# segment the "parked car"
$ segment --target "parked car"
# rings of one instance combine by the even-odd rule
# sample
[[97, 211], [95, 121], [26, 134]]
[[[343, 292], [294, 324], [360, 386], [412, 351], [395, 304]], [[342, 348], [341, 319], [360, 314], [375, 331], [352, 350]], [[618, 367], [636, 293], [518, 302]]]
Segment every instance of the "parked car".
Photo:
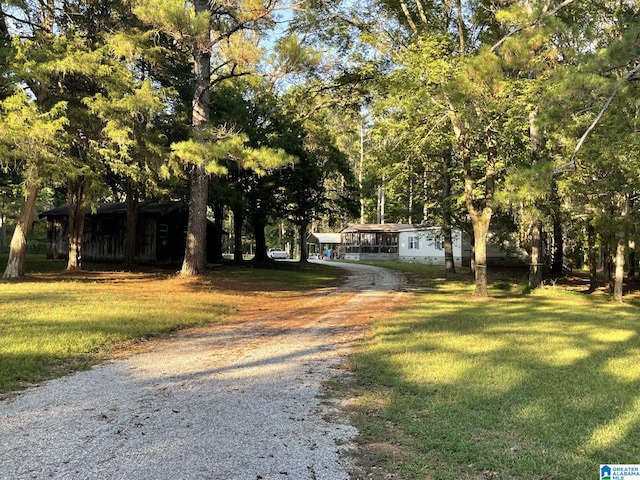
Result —
[[269, 248], [267, 252], [267, 256], [272, 259], [286, 259], [289, 257], [288, 256], [287, 252], [281, 249], [277, 248]]

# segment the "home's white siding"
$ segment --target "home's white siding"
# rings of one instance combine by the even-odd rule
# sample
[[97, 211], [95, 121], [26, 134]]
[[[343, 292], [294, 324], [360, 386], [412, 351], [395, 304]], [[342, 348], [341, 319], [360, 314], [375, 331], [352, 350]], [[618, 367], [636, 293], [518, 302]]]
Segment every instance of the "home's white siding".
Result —
[[[444, 265], [445, 261], [444, 250], [444, 239], [441, 228], [437, 227], [424, 227], [422, 228], [407, 229], [399, 231], [399, 257], [400, 261], [415, 262], [438, 265]], [[462, 265], [462, 236], [460, 231], [454, 229], [452, 233], [453, 241], [453, 249], [454, 263], [457, 267]]]

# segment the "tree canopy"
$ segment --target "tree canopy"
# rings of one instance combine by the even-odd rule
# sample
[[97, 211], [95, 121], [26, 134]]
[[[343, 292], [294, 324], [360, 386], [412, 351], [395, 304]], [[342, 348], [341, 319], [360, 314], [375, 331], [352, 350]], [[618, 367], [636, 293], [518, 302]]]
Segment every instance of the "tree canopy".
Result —
[[[635, 275], [639, 141], [640, 7], [632, 0], [427, 1], [368, 0], [364, 5], [338, 0], [286, 4], [280, 1], [188, 2], [161, 0], [61, 2], [0, 2], [0, 165], [7, 180], [23, 182], [24, 205], [2, 213], [20, 227], [7, 276], [18, 276], [40, 185], [50, 185], [70, 204], [69, 268], [81, 268], [83, 211], [101, 201], [128, 199], [128, 240], [134, 241], [137, 203], [166, 197], [190, 202], [190, 215], [182, 274], [192, 275], [205, 271], [207, 218], [221, 224], [229, 211], [234, 215], [236, 238], [249, 229], [256, 244], [256, 257], [265, 261], [270, 226], [278, 225], [278, 243], [286, 223], [294, 233], [287, 241], [304, 247], [307, 228], [334, 229], [351, 220], [441, 225], [446, 232], [459, 227], [471, 237], [477, 295], [486, 295], [487, 244], [503, 232], [530, 252], [531, 287], [539, 286], [544, 272], [558, 274], [570, 264], [595, 263], [586, 253], [586, 244], [600, 243], [606, 280], [615, 294], [622, 297], [622, 270]], [[135, 260], [135, 249], [129, 244], [128, 264]], [[242, 251], [241, 237], [234, 250]]]

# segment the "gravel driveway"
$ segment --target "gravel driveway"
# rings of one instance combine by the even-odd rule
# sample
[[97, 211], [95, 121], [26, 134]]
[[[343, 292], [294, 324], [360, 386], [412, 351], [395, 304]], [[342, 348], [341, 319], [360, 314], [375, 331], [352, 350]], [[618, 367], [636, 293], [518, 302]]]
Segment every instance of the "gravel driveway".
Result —
[[259, 479], [332, 480], [348, 479], [350, 441], [357, 432], [338, 414], [339, 406], [322, 399], [322, 381], [340, 372], [339, 366], [354, 340], [364, 335], [372, 317], [391, 308], [401, 296], [402, 278], [390, 271], [369, 266], [333, 263], [350, 271], [346, 284], [336, 289], [323, 289], [312, 295], [305, 310], [282, 312], [266, 311], [240, 324], [212, 327], [175, 335], [149, 352], [133, 355], [33, 388], [0, 403], [0, 479], [88, 479], [255, 480]]

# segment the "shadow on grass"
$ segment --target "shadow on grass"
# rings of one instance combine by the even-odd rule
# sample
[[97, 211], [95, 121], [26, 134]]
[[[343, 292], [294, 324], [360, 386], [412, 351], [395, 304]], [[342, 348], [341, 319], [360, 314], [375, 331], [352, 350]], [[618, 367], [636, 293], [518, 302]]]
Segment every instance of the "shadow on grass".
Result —
[[375, 456], [373, 461], [382, 461], [401, 478], [474, 479], [594, 479], [601, 463], [637, 463], [640, 447], [640, 341], [637, 308], [602, 303], [583, 296], [544, 291], [528, 296], [468, 302], [464, 297], [444, 293], [448, 287], [434, 283], [429, 292], [415, 294], [413, 302], [392, 318], [378, 323], [372, 341], [353, 360], [363, 399], [360, 412], [362, 443], [376, 443], [386, 436], [398, 445], [400, 454]]
[[[200, 288], [207, 290], [214, 288], [226, 291], [279, 291], [284, 292], [293, 290], [297, 291], [326, 286], [336, 286], [344, 276], [344, 272], [326, 265], [306, 262], [269, 260], [261, 262], [255, 261], [245, 261], [240, 264], [226, 261], [218, 265], [210, 265], [205, 274], [193, 277], [184, 277], [185, 284], [189, 284], [196, 290]], [[141, 265], [127, 270], [118, 264], [106, 264], [86, 263], [83, 270], [72, 272], [66, 272], [66, 261], [45, 259], [44, 255], [28, 255], [25, 267], [26, 276], [18, 279], [0, 280], [0, 283], [53, 282], [109, 283], [113, 284], [133, 282], [139, 283], [142, 291], [146, 282], [171, 279], [179, 276], [180, 265], [148, 266]], [[0, 265], [6, 264], [7, 255], [0, 255]]]
[[[161, 361], [147, 362], [133, 369], [118, 365], [104, 370], [97, 376], [80, 375], [27, 401], [7, 405], [0, 428], [5, 440], [0, 455], [0, 478], [23, 478], [26, 471], [32, 476], [47, 469], [60, 477], [69, 472], [81, 472], [82, 478], [104, 478], [106, 472], [136, 472], [144, 471], [148, 478], [167, 478], [167, 465], [180, 466], [176, 470], [201, 473], [203, 479], [219, 473], [240, 472], [243, 478], [263, 478], [254, 472], [285, 478], [310, 478], [313, 463], [318, 461], [318, 453], [330, 448], [335, 436], [346, 437], [346, 433], [325, 432], [322, 425], [309, 425], [308, 416], [316, 415], [317, 373], [325, 369], [325, 351], [343, 348], [342, 340], [329, 329], [318, 329], [314, 324], [310, 333], [318, 340], [308, 345], [292, 342], [262, 355], [253, 348], [217, 360], [205, 351], [192, 365], [166, 365]], [[264, 456], [265, 462], [246, 462], [247, 458], [259, 460], [267, 451], [277, 454]], [[314, 430], [328, 438], [314, 441]], [[232, 473], [224, 478], [239, 478]], [[243, 348], [241, 337], [237, 346]]]
[[159, 290], [156, 284], [152, 292], [135, 292], [144, 288], [135, 283], [131, 286], [77, 283], [43, 282], [35, 286], [31, 284], [0, 284], [0, 296], [2, 303], [0, 314], [0, 394], [44, 379], [56, 377], [102, 360], [115, 349], [167, 334], [178, 329], [222, 322], [229, 317], [232, 306], [216, 297], [187, 291], [177, 295], [169, 289]]
[[99, 357], [88, 355], [59, 355], [30, 352], [14, 353], [1, 352], [0, 357], [0, 400], [8, 396], [8, 392], [15, 392], [28, 387], [36, 385], [43, 381], [64, 376], [70, 373], [86, 369], [98, 362]]
[[52, 377], [52, 364], [56, 372], [68, 372], [76, 369], [79, 360], [90, 363], [99, 360], [121, 342], [133, 342], [171, 332], [178, 329], [228, 321], [239, 310], [260, 312], [260, 298], [299, 298], [302, 305], [296, 312], [300, 315], [306, 314], [304, 299], [318, 286], [334, 286], [343, 274], [341, 270], [322, 265], [283, 265], [276, 269], [253, 268], [250, 264], [241, 266], [225, 265], [197, 277], [182, 277], [169, 270], [145, 268], [138, 271], [122, 271], [108, 265], [88, 265], [88, 270], [76, 272], [56, 272], [54, 267], [62, 267], [62, 262], [36, 258], [31, 268], [37, 268], [45, 273], [34, 273], [23, 279], [0, 282], [0, 353], [6, 360], [0, 367], [0, 393], [39, 379]]

